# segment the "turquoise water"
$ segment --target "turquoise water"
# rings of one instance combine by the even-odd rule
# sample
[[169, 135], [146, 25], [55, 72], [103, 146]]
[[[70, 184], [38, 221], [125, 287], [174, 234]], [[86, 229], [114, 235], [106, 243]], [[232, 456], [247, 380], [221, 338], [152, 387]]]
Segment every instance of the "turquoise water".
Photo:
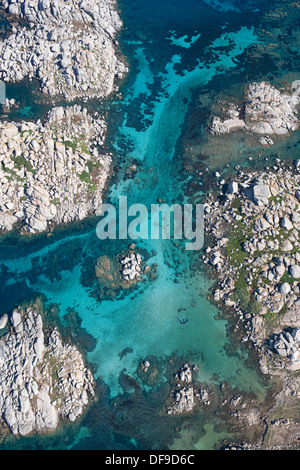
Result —
[[[268, 387], [249, 359], [247, 350], [235, 345], [227, 331], [228, 322], [216, 318], [218, 311], [206, 298], [212, 284], [203, 273], [201, 262], [202, 252], [184, 252], [183, 245], [164, 240], [137, 241], [138, 246], [149, 254], [148, 264], [157, 266], [157, 278], [114, 300], [99, 301], [94, 295], [96, 286], [93, 270], [97, 257], [103, 254], [113, 255], [129, 245], [130, 241], [99, 241], [94, 230], [98, 220], [90, 220], [88, 224], [56, 232], [52, 238], [41, 237], [23, 244], [18, 238], [6, 238], [0, 248], [2, 313], [39, 294], [44, 295], [49, 303], [57, 303], [61, 322], [66, 325], [65, 315], [71, 307], [81, 318], [80, 328], [96, 340], [95, 348], [86, 352], [98, 384], [98, 402], [92, 406], [80, 424], [67, 426], [52, 436], [10, 440], [2, 447], [37, 448], [89, 448], [100, 449], [169, 448], [210, 448], [231, 434], [229, 429], [215, 429], [217, 405], [210, 413], [199, 412], [192, 417], [172, 418], [163, 413], [169, 392], [170, 361], [190, 360], [199, 366], [196, 380], [217, 387], [225, 380], [242, 391], [253, 394], [258, 402], [263, 401]], [[113, 98], [100, 105], [94, 102], [87, 105], [92, 109], [105, 107], [109, 112], [109, 138], [118, 169], [107, 195], [107, 201], [116, 203], [120, 195], [128, 196], [128, 203], [143, 203], [149, 207], [161, 197], [168, 203], [189, 201], [186, 189], [192, 177], [183, 171], [181, 143], [185, 136], [187, 119], [201, 94], [218, 92], [230, 82], [244, 83], [249, 73], [261, 77], [263, 68], [261, 61], [255, 70], [247, 63], [248, 50], [262, 44], [263, 39], [257, 33], [262, 11], [269, 2], [215, 2], [187, 1], [123, 0], [119, 2], [125, 27], [118, 40], [130, 65], [130, 72], [125, 82], [121, 84], [122, 99]], [[139, 363], [147, 358], [158, 364], [159, 377], [153, 386], [142, 384], [138, 374]], [[139, 167], [133, 178], [125, 178], [127, 168], [134, 161]], [[218, 161], [230, 161], [230, 155], [214, 149]], [[188, 424], [189, 430], [176, 435], [174, 428], [179, 421], [183, 428]], [[192, 197], [199, 200], [204, 196], [201, 190]], [[275, 73], [271, 66], [265, 73]], [[127, 347], [130, 353], [122, 354]]]

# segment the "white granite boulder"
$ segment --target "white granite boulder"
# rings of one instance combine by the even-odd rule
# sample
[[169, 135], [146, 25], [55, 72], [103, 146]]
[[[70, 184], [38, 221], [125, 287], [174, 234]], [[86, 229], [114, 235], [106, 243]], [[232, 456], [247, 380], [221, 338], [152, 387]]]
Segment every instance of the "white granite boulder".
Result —
[[254, 185], [252, 189], [253, 191], [253, 200], [256, 204], [261, 205], [267, 205], [269, 199], [271, 195], [269, 186], [263, 183], [259, 183]]
[[300, 329], [295, 329], [290, 332], [284, 331], [277, 336], [274, 342], [274, 350], [282, 357], [287, 359], [287, 367], [289, 370], [296, 371], [300, 369]]
[[0, 319], [0, 329], [4, 329], [6, 326], [8, 322], [8, 315], [4, 314], [6, 315], [3, 315]]
[[300, 266], [296, 265], [291, 265], [289, 269], [290, 276], [296, 279], [300, 279]]

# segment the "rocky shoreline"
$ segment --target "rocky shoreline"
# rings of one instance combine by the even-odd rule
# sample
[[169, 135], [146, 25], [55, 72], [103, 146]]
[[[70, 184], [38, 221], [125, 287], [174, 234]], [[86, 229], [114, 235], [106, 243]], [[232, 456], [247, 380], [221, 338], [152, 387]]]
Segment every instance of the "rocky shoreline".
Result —
[[[91, 114], [80, 105], [53, 107], [43, 122], [20, 121], [16, 122], [1, 120], [0, 125], [0, 199], [0, 231], [6, 232], [16, 228], [22, 233], [32, 234], [51, 230], [56, 226], [83, 219], [89, 215], [97, 215], [107, 183], [112, 171], [112, 155], [100, 151], [105, 141], [106, 125], [104, 118], [97, 113]], [[115, 36], [122, 26], [113, 1], [94, 1], [2, 0], [0, 7], [15, 20], [10, 33], [0, 42], [0, 81], [17, 82], [25, 78], [38, 80], [42, 92], [53, 101], [58, 98], [68, 101], [107, 97], [116, 87], [115, 78], [122, 78], [128, 69], [117, 57]], [[75, 346], [63, 343], [58, 329], [45, 330], [43, 323], [44, 311], [35, 304], [25, 309], [18, 307], [10, 316], [4, 315], [0, 320], [1, 337], [0, 346], [1, 377], [0, 382], [0, 423], [1, 435], [9, 430], [13, 435], [24, 435], [54, 431], [62, 420], [74, 421], [81, 415], [94, 395], [95, 384], [91, 372], [86, 368], [83, 357]], [[15, 100], [6, 100], [3, 107], [6, 112], [16, 104]]]
[[213, 135], [218, 136], [238, 130], [249, 131], [254, 134], [263, 135], [257, 141], [264, 146], [270, 146], [274, 144], [273, 139], [269, 136], [276, 137], [288, 136], [292, 132], [299, 128], [298, 112], [297, 108], [300, 102], [297, 87], [292, 94], [290, 89], [286, 92], [278, 90], [267, 82], [251, 83], [246, 92], [244, 100], [241, 106], [236, 104], [223, 102], [219, 103], [220, 109], [223, 114], [223, 119], [216, 116], [213, 117], [208, 131]]
[[46, 231], [59, 224], [63, 224], [82, 219], [90, 214], [96, 214], [102, 202], [102, 196], [111, 172], [112, 159], [110, 154], [102, 154], [98, 150], [104, 141], [106, 128], [105, 121], [97, 115], [93, 117], [78, 105], [54, 108], [49, 113], [44, 123], [39, 122], [0, 122], [0, 145], [1, 149], [0, 190], [1, 199], [0, 212], [0, 230], [9, 231], [16, 225], [22, 232], [33, 233]]
[[[220, 308], [225, 306], [234, 311], [235, 318], [244, 325], [246, 333], [241, 341], [252, 343], [258, 355], [259, 366], [263, 374], [281, 379], [282, 385], [277, 395], [278, 403], [292, 401], [295, 407], [300, 395], [300, 283], [299, 231], [300, 227], [300, 194], [298, 189], [300, 184], [299, 161], [296, 161], [294, 167], [285, 165], [278, 160], [274, 167], [265, 171], [239, 171], [234, 179], [225, 182], [219, 195], [210, 195], [205, 205], [205, 217], [206, 231], [210, 238], [210, 244], [206, 247], [203, 260], [216, 280], [217, 284], [212, 293], [212, 298]], [[286, 426], [281, 426], [282, 436], [291, 426], [291, 421], [287, 420]], [[275, 413], [278, 407], [276, 404], [269, 414]]]
[[1, 329], [9, 330], [0, 338], [0, 357], [1, 369], [0, 392], [0, 430], [2, 435], [7, 427], [15, 435], [24, 436], [36, 432], [41, 433], [54, 431], [62, 420], [75, 421], [83, 412], [94, 395], [95, 382], [91, 373], [85, 365], [83, 357], [76, 347], [62, 342], [60, 334], [56, 328], [46, 332], [43, 323], [44, 312], [34, 304], [26, 309], [16, 308], [9, 317], [5, 315], [0, 319]]
[[[11, 231], [14, 227], [31, 234], [51, 230], [54, 226], [81, 220], [89, 215], [97, 215], [112, 167], [111, 154], [102, 154], [101, 149], [105, 139], [106, 125], [104, 119], [96, 113], [92, 116], [77, 104], [73, 106], [53, 108], [48, 114], [44, 123], [0, 121], [0, 194], [1, 198], [0, 215], [0, 231]], [[115, 37], [122, 25], [113, 1], [76, 0], [56, 1], [0, 0], [0, 8], [16, 19], [11, 34], [0, 42], [0, 80], [12, 82], [35, 78], [39, 81], [42, 92], [53, 100], [59, 97], [67, 101], [78, 99], [86, 101], [92, 98], [105, 98], [117, 89], [114, 78], [122, 78], [128, 69], [117, 57]], [[15, 104], [7, 101], [3, 104], [5, 110]], [[63, 26], [60, 18], [64, 18]]]
[[115, 9], [115, 2], [104, 0], [99, 1], [91, 0], [54, 0], [1, 0], [0, 8], [19, 20], [27, 21], [26, 26], [14, 27], [11, 34], [0, 43], [0, 55], [1, 59], [0, 74], [0, 79], [9, 82], [21, 81], [26, 77], [30, 79], [36, 78], [39, 82], [42, 92], [52, 97], [60, 95], [66, 100], [100, 98], [108, 96], [113, 90], [115, 77], [122, 78], [128, 69], [117, 57], [115, 49], [115, 36], [123, 25]]
[[[205, 206], [207, 230], [214, 240], [214, 245], [206, 248], [204, 263], [213, 266], [220, 284], [213, 294], [214, 300], [235, 309], [240, 318], [248, 322], [253, 342], [259, 346], [264, 344], [265, 336], [258, 332], [263, 330], [263, 320], [270, 317], [278, 319], [278, 327], [300, 328], [300, 291], [299, 287], [300, 269], [299, 265], [300, 259], [298, 251], [300, 222], [299, 196], [297, 188], [300, 182], [299, 172], [279, 166], [272, 171], [244, 173], [240, 171], [235, 180], [223, 186], [223, 193], [219, 200], [212, 198]], [[291, 360], [293, 369], [300, 368], [299, 356], [296, 351]]]
[[[219, 282], [213, 294], [214, 301], [234, 310], [235, 314], [245, 325], [247, 333], [243, 341], [252, 341], [258, 353], [262, 373], [281, 377], [284, 386], [278, 397], [278, 404], [285, 400], [299, 398], [300, 342], [300, 257], [298, 252], [300, 224], [299, 161], [293, 169], [285, 167], [278, 162], [278, 166], [267, 172], [238, 173], [234, 181], [224, 183], [221, 197], [211, 196], [205, 206], [207, 230], [214, 241], [213, 246], [207, 247], [204, 263], [210, 265]], [[49, 231], [56, 225], [82, 219], [92, 213], [97, 214], [112, 166], [111, 155], [102, 154], [99, 149], [104, 143], [106, 126], [103, 118], [76, 106], [52, 108], [44, 123], [0, 121], [0, 198], [0, 229], [7, 232], [18, 226], [23, 234]], [[117, 57], [115, 36], [122, 26], [113, 1], [75, 0], [0, 0], [0, 8], [26, 22], [22, 27], [14, 26], [12, 33], [0, 43], [1, 66], [0, 79], [13, 82], [28, 78], [38, 80], [42, 91], [52, 99], [59, 96], [68, 101], [107, 97], [115, 88], [115, 78], [122, 78], [128, 69]], [[77, 347], [63, 344], [57, 329], [45, 334], [42, 316], [33, 305], [25, 309], [18, 308], [11, 315], [0, 318], [0, 328], [9, 330], [0, 340], [0, 359], [2, 371], [0, 386], [0, 424], [16, 435], [53, 431], [63, 419], [74, 421], [81, 415], [94, 394], [94, 381]], [[299, 128], [297, 110], [300, 100], [298, 96], [280, 92], [266, 82], [250, 84], [243, 107], [226, 102], [224, 106], [225, 119], [213, 118], [209, 132], [217, 136], [239, 129], [258, 134], [260, 145], [272, 146], [274, 138], [285, 136]], [[96, 261], [95, 276], [100, 287], [109, 290], [109, 295], [116, 296], [121, 285], [129, 288], [140, 282], [145, 267], [139, 253], [130, 252], [118, 260], [118, 271], [114, 270], [113, 260], [104, 255]], [[191, 363], [185, 363], [176, 375], [168, 414], [191, 414], [197, 405], [209, 406], [212, 398], [208, 390], [194, 387]], [[237, 418], [250, 425], [259, 421], [259, 411], [245, 417], [238, 408], [241, 397], [232, 397]], [[146, 360], [142, 366], [145, 373], [152, 367]], [[286, 426], [281, 421], [273, 426]]]

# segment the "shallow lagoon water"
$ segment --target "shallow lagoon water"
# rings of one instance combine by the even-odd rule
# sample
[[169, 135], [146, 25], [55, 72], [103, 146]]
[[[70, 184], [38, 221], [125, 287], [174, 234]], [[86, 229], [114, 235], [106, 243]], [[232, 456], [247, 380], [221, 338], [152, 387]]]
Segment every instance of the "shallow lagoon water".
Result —
[[[233, 354], [227, 354], [231, 339], [227, 333], [225, 320], [215, 320], [218, 310], [206, 299], [211, 283], [200, 270], [194, 269], [199, 253], [184, 253], [182, 243], [177, 246], [171, 241], [157, 240], [137, 241], [138, 245], [150, 254], [149, 264], [157, 264], [157, 279], [141, 285], [138, 289], [119, 298], [100, 302], [91, 295], [94, 285], [84, 278], [86, 266], [102, 254], [114, 254], [129, 245], [131, 241], [101, 242], [96, 238], [95, 225], [82, 232], [66, 230], [56, 241], [30, 242], [23, 253], [2, 254], [1, 265], [10, 272], [2, 275], [2, 288], [10, 287], [12, 294], [15, 280], [24, 288], [24, 301], [39, 293], [47, 297], [49, 303], [58, 303], [61, 321], [70, 307], [82, 318], [81, 326], [97, 340], [96, 348], [87, 354], [87, 359], [94, 365], [95, 373], [105, 391], [103, 399], [100, 394], [100, 404], [93, 405], [82, 425], [73, 426], [50, 437], [20, 439], [17, 444], [24, 447], [87, 448], [139, 448], [139, 433], [129, 434], [144, 418], [146, 423], [141, 441], [156, 449], [161, 440], [159, 427], [155, 437], [145, 416], [150, 410], [139, 408], [139, 400], [134, 391], [136, 385], [126, 390], [137, 400], [125, 413], [125, 423], [133, 421], [123, 436], [113, 418], [106, 431], [108, 417], [116, 395], [122, 400], [124, 389], [121, 377], [124, 373], [135, 379], [143, 391], [145, 401], [152, 390], [139, 381], [137, 370], [141, 360], [151, 355], [162, 363], [157, 389], [166, 382], [165, 372], [169, 358], [174, 354], [190, 359], [200, 367], [196, 378], [202, 383], [218, 383], [226, 381], [243, 391], [254, 393], [259, 401], [265, 397], [267, 387], [256, 368], [250, 365], [247, 350], [241, 348]], [[149, 206], [161, 197], [168, 203], [188, 200], [184, 193], [188, 178], [183, 172], [179, 144], [182, 137], [186, 117], [193, 104], [195, 93], [217, 81], [220, 88], [224, 75], [244, 73], [245, 54], [250, 47], [261, 42], [254, 31], [259, 19], [251, 1], [251, 9], [243, 12], [239, 2], [218, 2], [217, 12], [204, 2], [171, 0], [167, 2], [124, 0], [120, 3], [125, 29], [120, 36], [121, 47], [130, 64], [130, 73], [121, 90], [123, 98], [106, 103], [110, 110], [109, 139], [120, 168], [107, 195], [107, 200], [116, 203], [120, 195], [126, 195], [129, 203], [143, 203]], [[183, 433], [181, 441], [172, 444], [173, 448], [190, 448], [192, 441], [197, 449], [211, 448], [227, 436], [229, 431], [215, 431], [214, 422], [199, 413], [199, 435], [193, 428], [193, 436]], [[123, 179], [129, 161], [139, 162], [137, 175], [131, 179]], [[133, 351], [120, 358], [120, 354], [127, 348]], [[93, 412], [98, 417], [97, 424], [92, 418]], [[74, 257], [68, 255], [73, 247]], [[21, 302], [16, 294], [16, 303]]]

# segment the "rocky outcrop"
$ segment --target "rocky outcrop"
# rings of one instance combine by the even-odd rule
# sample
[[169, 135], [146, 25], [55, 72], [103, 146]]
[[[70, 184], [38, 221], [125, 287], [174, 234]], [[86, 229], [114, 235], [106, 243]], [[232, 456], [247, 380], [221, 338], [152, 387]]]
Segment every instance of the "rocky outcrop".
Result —
[[259, 139], [258, 138], [258, 142], [263, 146], [267, 146], [269, 147], [273, 145], [274, 145], [274, 141], [269, 137], [268, 136], [264, 136]]
[[132, 252], [129, 256], [126, 256], [120, 260], [120, 261], [122, 265], [122, 278], [127, 281], [131, 281], [136, 278], [138, 280], [140, 280], [142, 259], [140, 254]]
[[212, 393], [205, 387], [194, 381], [193, 371], [195, 373], [198, 369], [197, 365], [192, 366], [188, 363], [185, 363], [175, 375], [175, 386], [171, 397], [172, 405], [167, 407], [167, 415], [176, 415], [192, 413], [196, 407], [201, 405], [206, 407], [210, 405], [212, 400]]
[[285, 314], [280, 317], [279, 322], [280, 326], [287, 327], [300, 328], [300, 303], [296, 302], [296, 307], [294, 308], [289, 309]]
[[[97, 215], [111, 167], [111, 156], [99, 154], [99, 145], [103, 144], [106, 127], [103, 119], [98, 116], [91, 116], [78, 106], [53, 108], [44, 122], [0, 122], [0, 230], [9, 231], [18, 226], [23, 231], [31, 233], [41, 232], [50, 229], [55, 225], [82, 219], [93, 213]], [[115, 2], [104, 0], [0, 0], [0, 8], [22, 21], [22, 25], [17, 23], [13, 25], [11, 34], [0, 43], [0, 80], [9, 81], [38, 78], [42, 92], [54, 97], [60, 95], [67, 100], [107, 97], [114, 89], [115, 76], [121, 78], [128, 69], [117, 59], [114, 39], [122, 24], [115, 10]], [[4, 103], [6, 110], [15, 105], [14, 99]]]
[[245, 119], [250, 128], [254, 133], [270, 135], [287, 135], [291, 131], [296, 131], [299, 127], [299, 122], [297, 116], [297, 107], [300, 101], [298, 96], [282, 93], [270, 84], [265, 82], [255, 83], [250, 85], [245, 105]]
[[0, 318], [0, 329], [4, 329], [6, 326], [8, 322], [8, 317], [6, 314], [4, 315]]
[[114, 38], [122, 24], [114, 8], [116, 2], [104, 0], [99, 1], [89, 0], [0, 0], [0, 7], [17, 18], [27, 21], [29, 26], [13, 28], [13, 33], [0, 43], [0, 79], [7, 81], [20, 81], [26, 77], [39, 79], [41, 91], [51, 96], [61, 95], [68, 100], [79, 98], [106, 97], [113, 91], [115, 75], [121, 78], [128, 69], [117, 59], [114, 47]]
[[60, 107], [51, 110], [43, 124], [39, 121], [35, 123], [29, 122], [0, 122], [0, 198], [0, 229], [10, 231], [16, 223], [23, 231], [31, 233], [42, 232], [56, 225], [82, 219], [90, 214], [96, 214], [102, 202], [102, 196], [111, 168], [111, 155], [100, 155], [98, 148], [103, 144], [106, 127], [104, 120], [97, 115], [93, 117], [78, 105], [66, 108]]
[[174, 395], [174, 405], [168, 409], [167, 413], [170, 414], [180, 414], [192, 412], [195, 406], [194, 391], [193, 387], [182, 387], [181, 389], [177, 390], [175, 394]]
[[[300, 100], [297, 94], [290, 95], [286, 93], [282, 93], [267, 82], [253, 83], [249, 86], [246, 96], [244, 105], [242, 109], [232, 104], [228, 104], [227, 118], [223, 121], [218, 117], [213, 117], [209, 130], [213, 135], [221, 135], [239, 129], [250, 131], [256, 134], [264, 134], [259, 140], [260, 145], [273, 145], [273, 140], [268, 136], [284, 136], [299, 128], [298, 112], [297, 110]], [[239, 117], [243, 113], [243, 118]]]
[[270, 342], [270, 346], [283, 358], [287, 358], [287, 362], [286, 366], [290, 371], [295, 371], [300, 369], [300, 329], [295, 329], [290, 332], [288, 331], [284, 331], [278, 335]]
[[226, 119], [223, 121], [218, 117], [214, 116], [212, 120], [210, 127], [210, 132], [215, 135], [219, 135], [229, 133], [236, 130], [241, 129], [246, 129], [246, 124], [243, 119], [233, 118]]
[[135, 244], [131, 244], [129, 249], [125, 249], [113, 256], [103, 255], [97, 259], [95, 267], [95, 274], [98, 286], [98, 294], [100, 299], [115, 298], [122, 291], [129, 291], [135, 287], [141, 282], [145, 282], [146, 279], [153, 279], [155, 276], [155, 266], [151, 266], [147, 265], [140, 254], [136, 250]]
[[194, 388], [192, 384], [192, 372], [189, 364], [185, 364], [179, 372], [175, 377], [175, 378], [178, 383], [179, 387], [175, 390], [173, 400], [173, 405], [167, 409], [167, 414], [179, 414], [192, 412], [195, 406], [194, 392]]
[[276, 371], [283, 369], [296, 370], [298, 353], [294, 349], [296, 345], [292, 344], [286, 354], [290, 359], [290, 363], [277, 361], [275, 355], [269, 357], [270, 349], [265, 350], [265, 344], [271, 336], [284, 328], [291, 327], [296, 331], [300, 325], [300, 263], [299, 246], [300, 210], [297, 193], [300, 182], [300, 175], [294, 168], [279, 165], [268, 171], [254, 171], [247, 173], [239, 172], [232, 183], [224, 185], [223, 192], [225, 197], [220, 201], [210, 197], [205, 208], [207, 229], [214, 241], [212, 245], [206, 248], [204, 263], [211, 266], [217, 274], [218, 285], [213, 294], [214, 300], [234, 309], [237, 315], [246, 325], [247, 335], [243, 340], [251, 339], [259, 352], [261, 367], [266, 374], [276, 362]]
[[[263, 173], [258, 176], [254, 175], [243, 175], [240, 180], [238, 192], [230, 192], [224, 206], [214, 207], [218, 210], [206, 215], [210, 225], [217, 216], [219, 219], [213, 230], [219, 240], [213, 249], [209, 247], [207, 254], [206, 262], [216, 267], [221, 273], [226, 267], [226, 260], [224, 256], [224, 249], [220, 251], [221, 247], [227, 245], [229, 241], [224, 240], [224, 232], [216, 227], [221, 228], [224, 217], [233, 224], [240, 223], [238, 238], [245, 234], [241, 246], [247, 260], [247, 275], [245, 280], [250, 288], [252, 284], [258, 285], [254, 292], [255, 299], [261, 304], [263, 311], [277, 313], [287, 305], [289, 309], [299, 309], [298, 303], [300, 291], [297, 281], [300, 270], [300, 257], [296, 249], [299, 244], [299, 206], [295, 197], [295, 189], [299, 183], [299, 176], [291, 173], [286, 172], [286, 177], [282, 178], [283, 172], [279, 172], [278, 176], [272, 173]], [[233, 208], [231, 214], [227, 211], [235, 198], [239, 198], [242, 202], [239, 215]], [[228, 259], [229, 269], [236, 271], [236, 276], [239, 276], [239, 266], [233, 267]], [[227, 293], [234, 291], [234, 283], [230, 283], [230, 288]], [[218, 299], [226, 294], [218, 292]], [[281, 282], [282, 277], [290, 282]], [[228, 294], [224, 297], [229, 301]], [[230, 258], [234, 258], [234, 252]]]
[[270, 189], [268, 185], [262, 180], [258, 180], [253, 184], [252, 189], [252, 197], [254, 202], [259, 205], [268, 205], [269, 198], [271, 197]]
[[167, 414], [172, 415], [186, 414], [194, 411], [195, 407], [200, 405], [209, 406], [211, 403], [211, 393], [205, 388], [203, 386], [199, 387], [199, 384], [195, 383], [193, 375], [198, 369], [198, 365], [191, 366], [187, 363], [185, 363], [175, 376], [175, 388], [172, 394], [172, 405], [167, 407]]
[[73, 421], [82, 414], [90, 399], [94, 394], [94, 380], [90, 372], [86, 367], [82, 356], [75, 346], [63, 344], [59, 333], [55, 328], [46, 340], [43, 328], [43, 321], [41, 316], [34, 308], [28, 307], [25, 311], [20, 309], [14, 311], [10, 318], [10, 332], [0, 339], [0, 363], [1, 367], [0, 388], [0, 416], [14, 435], [27, 435], [34, 432], [46, 432], [55, 430], [60, 420], [65, 419]]

